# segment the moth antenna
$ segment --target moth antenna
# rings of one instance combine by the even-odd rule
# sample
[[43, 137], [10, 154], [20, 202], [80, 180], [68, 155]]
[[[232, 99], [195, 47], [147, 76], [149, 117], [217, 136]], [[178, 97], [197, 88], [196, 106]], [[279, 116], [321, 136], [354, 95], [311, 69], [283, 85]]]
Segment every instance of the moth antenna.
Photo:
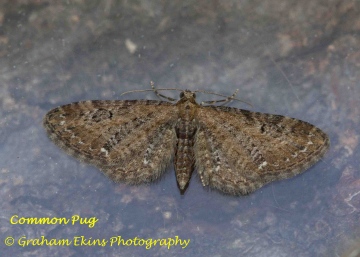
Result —
[[[253, 109], [253, 105], [248, 102], [239, 99], [235, 97], [239, 90], [240, 89], [236, 89], [234, 93], [230, 96], [228, 96], [221, 94], [203, 90], [196, 90], [192, 92], [197, 92], [219, 96], [226, 98], [226, 99], [211, 101], [204, 101], [200, 104], [208, 103], [206, 104], [212, 104], [221, 102], [225, 102], [222, 104], [225, 104], [234, 100], [237, 101], [244, 103], [252, 107]], [[176, 88], [155, 88], [154, 83], [153, 81], [150, 81], [150, 86], [153, 88], [149, 89], [137, 90], [132, 90], [124, 92], [125, 93], [120, 94], [120, 96], [130, 93], [139, 92], [146, 92], [153, 91], [160, 98], [164, 98], [170, 101], [176, 101], [176, 99], [169, 97], [159, 93], [158, 91], [170, 90], [175, 91], [183, 92], [184, 90]]]

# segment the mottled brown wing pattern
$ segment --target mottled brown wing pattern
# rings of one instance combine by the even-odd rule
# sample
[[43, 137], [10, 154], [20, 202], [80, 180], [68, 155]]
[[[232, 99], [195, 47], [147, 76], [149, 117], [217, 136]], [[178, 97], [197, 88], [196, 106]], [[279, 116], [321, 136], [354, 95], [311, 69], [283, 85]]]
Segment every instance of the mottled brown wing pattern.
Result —
[[125, 182], [131, 184], [147, 183], [158, 179], [174, 157], [174, 165], [179, 191], [184, 193], [188, 185], [195, 165], [203, 185], [234, 195], [247, 194], [274, 180], [289, 178], [305, 170], [321, 158], [329, 147], [329, 139], [326, 134], [316, 127], [306, 122], [284, 116], [253, 112], [228, 107], [202, 106], [196, 102], [194, 92], [185, 89], [180, 95], [180, 100], [174, 104], [168, 102], [144, 100], [122, 101], [84, 101], [58, 107], [47, 113], [44, 119], [44, 125], [51, 139], [69, 154], [81, 160], [95, 165], [116, 182]]
[[177, 118], [177, 110], [171, 103], [159, 101], [143, 100], [135, 100], [133, 101], [84, 101], [58, 107], [48, 112], [44, 119], [44, 126], [52, 140], [69, 154], [81, 160], [92, 164], [98, 167], [108, 176], [116, 182], [122, 181], [131, 184], [135, 184], [153, 181], [159, 177], [171, 161], [173, 157], [176, 141], [174, 126]]
[[329, 147], [329, 140], [326, 134], [316, 127], [306, 122], [284, 116], [253, 112], [227, 107], [220, 107], [208, 106], [199, 108], [198, 115], [199, 126], [195, 140], [195, 150], [196, 166], [201, 179], [204, 186], [210, 186], [226, 193], [237, 195], [242, 194], [247, 194], [274, 180], [289, 178], [305, 170], [321, 158]]

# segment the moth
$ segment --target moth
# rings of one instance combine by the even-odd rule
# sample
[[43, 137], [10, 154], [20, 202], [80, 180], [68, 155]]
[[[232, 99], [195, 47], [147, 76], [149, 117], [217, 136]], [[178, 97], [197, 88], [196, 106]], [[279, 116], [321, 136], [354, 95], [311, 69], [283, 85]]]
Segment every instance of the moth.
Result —
[[94, 165], [115, 182], [134, 184], [148, 183], [159, 179], [169, 165], [173, 161], [178, 187], [182, 195], [185, 191], [194, 170], [196, 170], [203, 186], [208, 186], [227, 194], [236, 195], [245, 195], [272, 181], [289, 178], [304, 171], [319, 160], [326, 152], [330, 144], [329, 138], [322, 130], [307, 122], [285, 116], [256, 112], [223, 106], [197, 104], [195, 92], [185, 90], [180, 93], [180, 98], [177, 102], [149, 100], [116, 100], [112, 101], [98, 100], [77, 102], [55, 108], [45, 115], [43, 123], [51, 140], [70, 155], [80, 160]]

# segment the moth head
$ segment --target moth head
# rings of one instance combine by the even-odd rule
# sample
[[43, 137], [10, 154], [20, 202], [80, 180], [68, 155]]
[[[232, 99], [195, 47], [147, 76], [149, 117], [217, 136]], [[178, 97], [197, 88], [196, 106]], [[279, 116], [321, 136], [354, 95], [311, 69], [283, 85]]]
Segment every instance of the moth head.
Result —
[[184, 90], [186, 91], [182, 91], [180, 94], [180, 97], [181, 99], [185, 98], [186, 99], [196, 99], [196, 94], [193, 92], [189, 90]]

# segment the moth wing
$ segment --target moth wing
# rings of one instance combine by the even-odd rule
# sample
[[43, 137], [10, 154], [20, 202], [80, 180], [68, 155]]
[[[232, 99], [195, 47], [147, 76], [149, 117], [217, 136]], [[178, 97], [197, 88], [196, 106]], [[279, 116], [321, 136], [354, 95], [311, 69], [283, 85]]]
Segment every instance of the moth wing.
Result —
[[283, 116], [254, 112], [227, 107], [206, 106], [199, 109], [198, 114], [199, 129], [196, 136], [195, 147], [195, 156], [197, 169], [204, 186], [208, 185], [226, 193], [237, 195], [242, 194], [247, 194], [274, 180], [285, 179], [300, 173], [318, 161], [326, 152], [330, 144], [328, 136], [318, 128], [306, 122], [296, 119]]
[[91, 163], [99, 168], [108, 176], [116, 182], [123, 181], [130, 184], [135, 184], [153, 181], [159, 177], [173, 158], [176, 141], [175, 125], [177, 114], [177, 110], [171, 103], [159, 101], [140, 100], [132, 101], [84, 101], [58, 107], [48, 112], [44, 118], [43, 123], [51, 140], [70, 155], [85, 162]]

